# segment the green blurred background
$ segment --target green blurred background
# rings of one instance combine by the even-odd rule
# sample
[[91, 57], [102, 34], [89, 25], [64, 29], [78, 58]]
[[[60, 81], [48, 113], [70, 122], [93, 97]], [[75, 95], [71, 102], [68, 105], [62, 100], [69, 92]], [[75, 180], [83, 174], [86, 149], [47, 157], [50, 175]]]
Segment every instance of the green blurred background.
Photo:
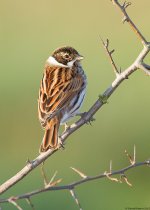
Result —
[[[87, 111], [98, 97], [111, 83], [114, 79], [114, 74], [100, 41], [100, 36], [104, 38], [109, 38], [111, 42], [111, 47], [116, 49], [114, 57], [118, 66], [123, 69], [129, 66], [137, 56], [142, 48], [141, 44], [128, 25], [121, 23], [121, 15], [117, 8], [113, 6], [110, 0], [106, 1], [95, 0], [91, 1], [69, 0], [60, 1], [44, 0], [43, 1], [1, 0], [0, 7], [0, 61], [0, 70], [1, 74], [0, 79], [0, 129], [0, 182], [2, 183], [13, 175], [25, 165], [27, 158], [32, 159], [38, 155], [38, 149], [43, 135], [43, 131], [40, 126], [37, 115], [37, 105], [38, 91], [45, 61], [55, 48], [65, 45], [70, 45], [77, 49], [85, 58], [83, 62], [83, 66], [86, 72], [88, 79], [88, 86], [87, 95], [81, 111]], [[69, 137], [64, 150], [58, 152], [46, 161], [45, 168], [49, 177], [50, 178], [57, 169], [58, 173], [57, 178], [63, 178], [62, 185], [79, 179], [78, 175], [71, 170], [70, 166], [77, 168], [89, 175], [96, 175], [109, 169], [109, 161], [113, 160], [113, 169], [116, 170], [128, 165], [128, 161], [124, 154], [126, 148], [132, 155], [134, 143], [137, 148], [137, 160], [142, 161], [150, 157], [150, 129], [150, 112], [149, 114], [150, 100], [149, 94], [150, 86], [150, 77], [144, 76], [146, 75], [140, 70], [135, 73], [119, 87], [109, 100], [109, 104], [105, 105], [96, 115], [96, 120], [91, 127], [86, 125]], [[99, 180], [79, 186], [76, 191], [84, 210], [93, 210], [106, 209], [117, 210], [124, 209], [128, 207], [137, 207], [141, 208], [150, 207], [150, 180], [149, 182], [150, 171], [148, 167], [142, 167], [133, 169], [127, 173], [129, 181], [134, 185], [130, 187], [125, 184], [118, 184], [105, 179]], [[32, 198], [36, 210], [47, 210], [51, 209], [56, 210], [77, 210], [78, 208], [68, 191], [60, 191], [58, 192], [49, 192], [36, 196]], [[132, 0], [133, 5], [127, 9], [133, 20], [141, 30], [148, 40], [150, 37], [150, 31], [149, 22], [150, 16], [149, 12], [150, 4], [149, 0], [140, 1], [136, 0]], [[23, 193], [43, 187], [43, 182], [40, 172], [40, 168], [37, 168], [25, 178], [6, 193], [0, 197], [2, 198]], [[11, 204], [2, 204], [2, 209], [11, 210], [15, 209]], [[20, 206], [27, 210], [31, 208], [24, 201], [19, 201]], [[145, 60], [150, 61], [150, 56]]]

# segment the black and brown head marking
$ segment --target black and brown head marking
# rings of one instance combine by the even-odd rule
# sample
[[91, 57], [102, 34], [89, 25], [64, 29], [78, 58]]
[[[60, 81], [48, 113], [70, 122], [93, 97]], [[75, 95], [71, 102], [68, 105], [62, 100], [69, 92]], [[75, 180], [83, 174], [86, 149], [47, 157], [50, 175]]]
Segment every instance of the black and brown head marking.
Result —
[[67, 65], [68, 62], [73, 61], [76, 57], [80, 56], [78, 52], [73, 48], [71, 47], [62, 47], [57, 49], [53, 52], [52, 56], [60, 63], [63, 63], [61, 64]]

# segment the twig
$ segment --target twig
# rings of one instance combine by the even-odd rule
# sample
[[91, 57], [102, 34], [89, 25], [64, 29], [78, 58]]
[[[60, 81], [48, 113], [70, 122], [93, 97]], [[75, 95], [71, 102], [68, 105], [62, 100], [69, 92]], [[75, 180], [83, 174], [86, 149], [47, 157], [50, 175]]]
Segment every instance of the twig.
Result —
[[[81, 185], [81, 184], [95, 180], [104, 178], [108, 178], [112, 181], [120, 182], [121, 184], [121, 181], [116, 178], [112, 177], [114, 175], [118, 175], [120, 174], [123, 179], [124, 177], [125, 182], [129, 185], [131, 185], [128, 181], [126, 175], [125, 177], [125, 173], [133, 168], [134, 168], [145, 165], [148, 166], [150, 165], [150, 160], [146, 160], [142, 162], [138, 162], [133, 165], [133, 164], [130, 165], [126, 167], [119, 170], [113, 171], [108, 173], [106, 172], [103, 173], [95, 176], [88, 176], [80, 180], [66, 185], [58, 186], [51, 186], [44, 188], [33, 191], [22, 195], [19, 195], [15, 197], [15, 201], [18, 200], [23, 199], [30, 198], [35, 195], [45, 192], [49, 191], [64, 190], [72, 190], [79, 185]], [[4, 203], [9, 202], [10, 198], [5, 198], [7, 199], [0, 199], [0, 203]]]
[[131, 5], [131, 2], [127, 2], [125, 1], [122, 6], [118, 1], [119, 0], [111, 0], [113, 3], [115, 5], [119, 8], [124, 16], [123, 18], [123, 22], [125, 22], [125, 21], [129, 23], [129, 24], [133, 30], [137, 35], [140, 39], [143, 45], [146, 46], [147, 46], [147, 42], [146, 40], [140, 31], [133, 22], [129, 16], [126, 11], [126, 8]]
[[117, 77], [121, 72], [120, 73], [116, 65], [112, 56], [112, 54], [113, 54], [115, 50], [113, 49], [114, 50], [109, 50], [109, 41], [107, 38], [105, 43], [102, 39], [101, 37], [101, 39], [102, 43], [104, 48], [105, 49], [108, 56], [112, 65], [114, 72], [116, 76]]
[[143, 62], [142, 61], [140, 65], [139, 63], [139, 68], [143, 70], [146, 74], [146, 75], [150, 76], [150, 66], [148, 65]]
[[[109, 98], [112, 94], [123, 81], [139, 68], [144, 69], [146, 69], [143, 71], [148, 71], [149, 69], [149, 65], [145, 64], [143, 64], [143, 60], [149, 52], [150, 50], [150, 43], [148, 43], [144, 37], [131, 20], [125, 10], [127, 8], [127, 4], [122, 6], [119, 4], [117, 0], [112, 0], [113, 3], [120, 8], [120, 9], [126, 18], [126, 21], [130, 24], [132, 28], [138, 36], [144, 46], [142, 50], [138, 56], [135, 60], [130, 66], [117, 76], [117, 77], [112, 83], [105, 91], [102, 95], [106, 97], [107, 98]], [[49, 157], [55, 153], [59, 149], [53, 150], [55, 149], [49, 149], [48, 151], [44, 153], [39, 155], [37, 158], [32, 161], [30, 161], [26, 164], [24, 168], [22, 169], [15, 175], [0, 186], [0, 194], [4, 193], [6, 191], [22, 179], [34, 169], [47, 159]], [[65, 142], [68, 137], [74, 132], [77, 130], [92, 118], [99, 109], [104, 105], [103, 101], [98, 99], [92, 106], [84, 116], [84, 120], [83, 117], [69, 127], [60, 137], [62, 142]], [[83, 179], [83, 181], [85, 180], [87, 179]]]
[[147, 41], [144, 36], [133, 22], [129, 16], [126, 11], [126, 8], [131, 5], [131, 2], [129, 2], [125, 1], [122, 6], [118, 1], [119, 0], [111, 0], [113, 4], [117, 6], [120, 10], [122, 13], [124, 17], [123, 18], [123, 23], [126, 22], [128, 22], [132, 29], [141, 41], [142, 45], [143, 43], [144, 48], [148, 49], [148, 50], [142, 58], [141, 56], [141, 59], [136, 63], [136, 67], [143, 70], [149, 77], [150, 75], [150, 66], [144, 63], [143, 60], [150, 50], [150, 42], [147, 42]]

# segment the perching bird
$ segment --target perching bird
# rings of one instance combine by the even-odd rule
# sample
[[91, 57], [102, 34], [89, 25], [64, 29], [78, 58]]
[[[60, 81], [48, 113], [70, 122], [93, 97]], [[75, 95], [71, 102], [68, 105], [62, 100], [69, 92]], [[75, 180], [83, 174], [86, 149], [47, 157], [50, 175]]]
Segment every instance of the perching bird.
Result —
[[58, 139], [58, 132], [60, 124], [64, 124], [71, 118], [77, 114], [82, 103], [85, 95], [87, 82], [86, 80], [86, 76], [83, 70], [80, 62], [83, 58], [74, 48], [70, 47], [63, 47], [55, 50], [51, 56], [47, 60], [45, 65], [44, 72], [39, 92], [38, 107], [38, 113], [41, 124], [44, 128], [45, 132], [40, 148], [40, 152], [44, 152], [51, 148], [57, 148], [58, 144], [59, 144]]

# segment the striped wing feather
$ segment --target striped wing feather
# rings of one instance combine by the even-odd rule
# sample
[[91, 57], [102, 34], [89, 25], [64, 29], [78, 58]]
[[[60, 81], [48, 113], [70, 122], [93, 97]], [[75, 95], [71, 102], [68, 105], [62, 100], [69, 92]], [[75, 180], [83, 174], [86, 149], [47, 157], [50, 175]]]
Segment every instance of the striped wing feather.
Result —
[[74, 71], [70, 69], [66, 68], [51, 67], [51, 69], [48, 65], [45, 70], [45, 71], [41, 84], [39, 96], [39, 116], [41, 123], [45, 126], [47, 120], [52, 118], [58, 114], [59, 114], [62, 109], [65, 109], [76, 94], [78, 94], [81, 90], [84, 82], [82, 76]]

